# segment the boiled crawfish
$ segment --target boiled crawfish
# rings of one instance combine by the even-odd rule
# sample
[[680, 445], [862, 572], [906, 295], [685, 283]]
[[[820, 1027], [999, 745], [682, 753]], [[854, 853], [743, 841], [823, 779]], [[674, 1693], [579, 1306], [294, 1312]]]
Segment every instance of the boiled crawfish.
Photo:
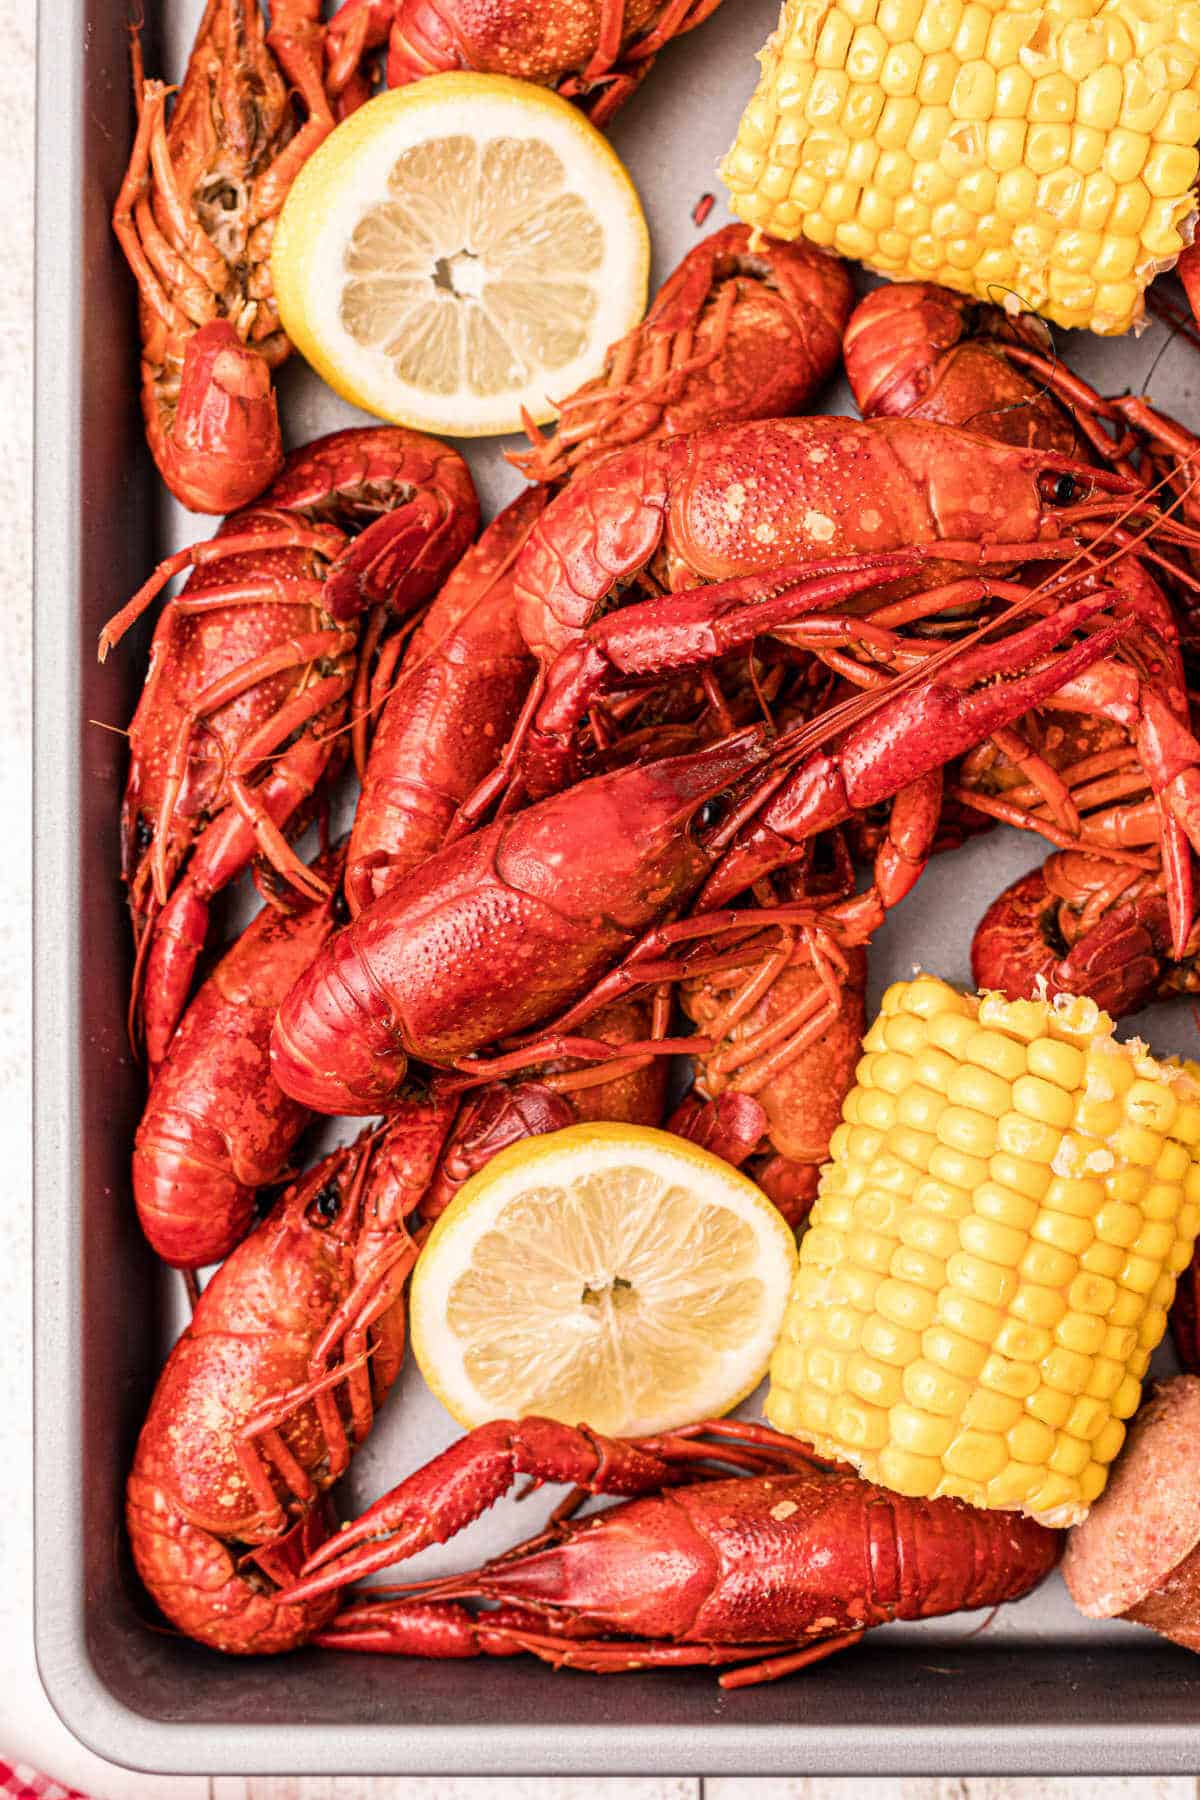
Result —
[[200, 513], [227, 513], [246, 506], [266, 487], [284, 462], [271, 373], [289, 353], [271, 286], [269, 260], [275, 224], [295, 174], [335, 124], [323, 81], [321, 0], [275, 0], [268, 32], [256, 0], [208, 0], [183, 83], [167, 124], [170, 87], [143, 78], [139, 39], [134, 35], [134, 84], [139, 120], [130, 162], [114, 208], [113, 227], [138, 284], [142, 343], [142, 404], [149, 446], [164, 481], [181, 503]]
[[459, 69], [506, 75], [556, 88], [564, 97], [575, 100], [602, 127], [647, 74], [657, 53], [673, 38], [699, 25], [716, 10], [721, 0], [560, 0], [551, 6], [544, 0], [343, 0], [327, 30], [328, 88], [340, 117], [353, 110], [370, 96], [372, 85], [367, 58], [387, 44], [387, 85], [397, 87], [436, 73]]
[[260, 505], [225, 522], [215, 539], [170, 556], [101, 634], [102, 657], [177, 572], [195, 570], [181, 594], [167, 602], [156, 625], [146, 685], [130, 730], [131, 762], [122, 815], [122, 860], [138, 947], [137, 1006], [144, 981], [148, 1030], [158, 1045], [166, 1044], [182, 1009], [206, 930], [210, 901], [260, 853], [299, 892], [322, 896], [326, 890], [290, 849], [285, 833], [346, 746], [340, 731], [355, 684], [361, 615], [370, 607], [397, 616], [428, 597], [471, 540], [478, 517], [474, 488], [461, 456], [434, 440], [395, 427], [339, 431], [294, 452]]
[[[559, 1524], [468, 1574], [422, 1585], [413, 1597], [349, 1605], [314, 1640], [333, 1648], [449, 1658], [528, 1653], [555, 1666], [607, 1674], [659, 1667], [744, 1665], [721, 1679], [730, 1688], [786, 1676], [856, 1642], [874, 1625], [999, 1604], [1029, 1592], [1058, 1560], [1061, 1535], [1017, 1514], [977, 1510], [955, 1500], [912, 1500], [866, 1483], [852, 1473], [820, 1470], [794, 1440], [757, 1425], [717, 1420], [659, 1439], [615, 1440], [539, 1417], [484, 1425], [416, 1472], [310, 1557], [288, 1600], [310, 1606], [348, 1582], [450, 1538], [497, 1500], [517, 1475], [573, 1484], [578, 1491], [640, 1496], [580, 1523]], [[756, 1471], [740, 1478], [695, 1481], [696, 1473], [721, 1462]], [[472, 1614], [463, 1599], [498, 1603], [495, 1611]]]
[[297, 1182], [214, 1276], [161, 1374], [139, 1440], [127, 1489], [127, 1525], [138, 1573], [167, 1618], [187, 1635], [232, 1654], [279, 1652], [304, 1643], [336, 1610], [328, 1599], [300, 1606], [280, 1599], [279, 1591], [333, 1524], [324, 1495], [343, 1472], [401, 1365], [405, 1327], [403, 1290], [417, 1250], [404, 1222], [433, 1169], [453, 1109], [412, 1104], [384, 1140], [376, 1133], [330, 1155]]

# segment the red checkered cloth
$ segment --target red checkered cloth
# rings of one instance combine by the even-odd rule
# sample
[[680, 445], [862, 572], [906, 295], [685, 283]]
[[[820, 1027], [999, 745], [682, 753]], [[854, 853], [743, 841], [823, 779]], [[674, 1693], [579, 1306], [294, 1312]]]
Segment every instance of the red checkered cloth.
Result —
[[24, 1764], [11, 1764], [0, 1758], [0, 1800], [88, 1800], [88, 1796], [73, 1788], [68, 1788], [51, 1778]]

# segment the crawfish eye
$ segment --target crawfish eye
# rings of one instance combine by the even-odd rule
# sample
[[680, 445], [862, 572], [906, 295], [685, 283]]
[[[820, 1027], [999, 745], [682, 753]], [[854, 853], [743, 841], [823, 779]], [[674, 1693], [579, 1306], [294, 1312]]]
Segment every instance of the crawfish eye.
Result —
[[721, 806], [718, 800], [714, 798], [706, 801], [699, 809], [695, 816], [695, 826], [699, 829], [706, 829], [715, 824], [721, 816]]
[[343, 891], [339, 888], [334, 894], [331, 905], [332, 918], [335, 924], [342, 926], [348, 923], [351, 915], [348, 904]]
[[1074, 475], [1064, 472], [1053, 475], [1043, 475], [1040, 483], [1042, 499], [1053, 506], [1067, 507], [1081, 496], [1080, 484]]
[[324, 1184], [309, 1203], [308, 1214], [309, 1221], [315, 1226], [325, 1225], [333, 1222], [337, 1217], [340, 1209], [341, 1199], [340, 1187], [336, 1181], [331, 1181]]

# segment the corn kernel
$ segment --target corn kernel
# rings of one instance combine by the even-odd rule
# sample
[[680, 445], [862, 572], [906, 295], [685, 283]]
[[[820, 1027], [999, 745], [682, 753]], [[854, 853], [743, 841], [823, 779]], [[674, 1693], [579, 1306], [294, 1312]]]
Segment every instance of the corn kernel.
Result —
[[985, 1345], [992, 1341], [1002, 1322], [1003, 1314], [994, 1306], [985, 1303], [972, 1296], [948, 1287], [942, 1290], [938, 1300], [938, 1321], [977, 1343]]
[[916, 1496], [926, 1494], [941, 1475], [941, 1464], [937, 1458], [917, 1455], [889, 1444], [880, 1454], [879, 1461], [881, 1475], [885, 1484], [901, 1494]]
[[966, 1197], [969, 1209], [971, 1192], [989, 1177], [988, 1162], [979, 1156], [965, 1152], [960, 1148], [941, 1141], [930, 1159], [930, 1173], [934, 1178], [959, 1190]]
[[936, 1014], [927, 1020], [930, 1042], [951, 1058], [956, 1068], [965, 1058], [966, 1049], [976, 1032], [974, 1020], [969, 1016], [953, 1010]]
[[1028, 1397], [1024, 1403], [1026, 1412], [1056, 1429], [1064, 1425], [1073, 1404], [1073, 1396], [1044, 1385], [1034, 1394]]
[[1011, 1314], [1022, 1321], [1045, 1330], [1053, 1330], [1067, 1310], [1067, 1301], [1062, 1291], [1039, 1285], [1033, 1281], [1023, 1283], [1010, 1307]]
[[1004, 1357], [1035, 1364], [1051, 1350], [1054, 1340], [1052, 1334], [1044, 1328], [1031, 1325], [1010, 1317], [1005, 1320], [994, 1341], [994, 1350]]
[[828, 1429], [839, 1439], [857, 1451], [880, 1450], [886, 1445], [889, 1427], [889, 1414], [882, 1409], [855, 1401], [844, 1394], [830, 1408]]
[[1097, 1460], [1092, 1460], [1078, 1478], [1080, 1498], [1085, 1506], [1089, 1506], [1102, 1492], [1107, 1480], [1107, 1465]]
[[932, 1322], [935, 1308], [933, 1293], [904, 1281], [889, 1280], [882, 1283], [876, 1297], [876, 1305], [883, 1318], [889, 1322], [915, 1331], [921, 1331]]
[[996, 1152], [989, 1160], [989, 1171], [993, 1180], [1035, 1201], [1044, 1199], [1054, 1178], [1049, 1167], [1008, 1152]]
[[1157, 1281], [1159, 1270], [1157, 1262], [1142, 1256], [1130, 1255], [1126, 1260], [1118, 1279], [1121, 1286], [1132, 1291], [1134, 1295], [1148, 1295]]
[[927, 54], [948, 49], [952, 45], [962, 11], [961, 0], [924, 0], [919, 16], [912, 33], [913, 40], [919, 49]]
[[949, 1446], [955, 1430], [954, 1422], [945, 1418], [936, 1418], [915, 1408], [901, 1404], [892, 1408], [889, 1422], [892, 1441], [902, 1449], [924, 1457], [941, 1458]]
[[1043, 1472], [1040, 1468], [1012, 1460], [994, 1477], [986, 1483], [984, 1494], [984, 1504], [990, 1508], [1011, 1509], [1022, 1505], [1041, 1481]]
[[976, 1388], [970, 1391], [961, 1413], [961, 1423], [966, 1428], [988, 1433], [1004, 1435], [1024, 1414], [1021, 1400], [989, 1389]]
[[982, 1384], [992, 1390], [1015, 1399], [1025, 1400], [1036, 1391], [1039, 1385], [1039, 1371], [1033, 1364], [1013, 1362], [994, 1354], [989, 1356], [979, 1377]]
[[850, 1356], [846, 1362], [845, 1387], [856, 1397], [878, 1407], [889, 1408], [899, 1400], [903, 1391], [901, 1374], [896, 1368], [876, 1361], [860, 1352]]
[[982, 56], [986, 46], [990, 22], [990, 7], [973, 0], [968, 0], [956, 29], [952, 46], [956, 55], [964, 61]]
[[998, 1305], [1006, 1304], [1016, 1289], [1015, 1267], [1028, 1243], [1028, 1233], [1001, 1224], [993, 1219], [974, 1214], [960, 1221], [959, 1237], [967, 1257], [952, 1257], [947, 1266], [947, 1275], [954, 1285]]
[[975, 1431], [961, 1431], [942, 1456], [942, 1463], [947, 1471], [978, 1484], [985, 1484], [1001, 1473], [1007, 1461], [1005, 1441], [994, 1434]]
[[1060, 1132], [1052, 1125], [1013, 1111], [1005, 1114], [996, 1124], [997, 1149], [1018, 1157], [1025, 1157], [1035, 1162], [1052, 1163], [1058, 1150], [1061, 1139]]
[[1088, 1357], [1094, 1356], [1104, 1341], [1105, 1327], [1103, 1320], [1094, 1315], [1071, 1312], [1059, 1323], [1055, 1333], [1056, 1340], [1062, 1347]]
[[1094, 1239], [1094, 1226], [1091, 1218], [1055, 1212], [1047, 1208], [1040, 1213], [1031, 1231], [1031, 1235], [1035, 1241], [1052, 1246], [1077, 1258]]
[[930, 1361], [946, 1371], [969, 1380], [977, 1378], [987, 1359], [987, 1341], [977, 1342], [970, 1339], [963, 1333], [948, 1325], [937, 1324], [923, 1333], [922, 1344], [925, 1355]]
[[940, 1116], [937, 1125], [937, 1135], [940, 1143], [976, 1158], [987, 1158], [996, 1146], [997, 1126], [994, 1119], [969, 1107], [950, 1104]]
[[1047, 1039], [1039, 1039], [1028, 1045], [1027, 1060], [1030, 1075], [1052, 1083], [1066, 1092], [1073, 1101], [1076, 1090], [1084, 1084], [1086, 1065], [1082, 1052], [1072, 1046]]
[[1123, 1420], [1132, 1416], [1140, 1403], [1141, 1391], [1141, 1382], [1136, 1376], [1126, 1374], [1111, 1401], [1111, 1409], [1116, 1418]]
[[1048, 1458], [1048, 1465], [1051, 1470], [1062, 1475], [1078, 1477], [1090, 1460], [1091, 1450], [1089, 1445], [1063, 1432], [1055, 1434], [1054, 1447]]
[[1091, 1454], [1099, 1464], [1107, 1464], [1115, 1458], [1124, 1443], [1126, 1428], [1119, 1419], [1111, 1418], [1095, 1436], [1091, 1444]]
[[1037, 122], [1070, 122], [1074, 116], [1077, 88], [1065, 73], [1054, 72], [1035, 80], [1028, 110], [1029, 120]]
[[915, 1081], [903, 1094], [897, 1097], [896, 1117], [899, 1124], [932, 1136], [938, 1118], [948, 1103], [942, 1094]]
[[[1017, 1254], [1023, 1249], [1025, 1236], [1038, 1214], [1038, 1204], [1024, 1195], [991, 1180], [982, 1184], [974, 1193], [974, 1212], [983, 1220], [993, 1220], [1017, 1233], [1021, 1240]], [[964, 1247], [974, 1248], [963, 1238]]]
[[[1044, 1206], [1054, 1213], [1093, 1221], [1098, 1210], [1104, 1204], [1105, 1192], [1102, 1182], [1095, 1179], [1055, 1176], [1047, 1188], [1044, 1198]], [[1094, 1235], [1094, 1230], [1089, 1229], [1088, 1242]]]
[[903, 1396], [912, 1407], [937, 1416], [956, 1416], [961, 1412], [971, 1394], [971, 1381], [922, 1357], [905, 1368], [901, 1381]]
[[1056, 1084], [1033, 1074], [1027, 1074], [1012, 1084], [1012, 1104], [1014, 1109], [1030, 1119], [1065, 1130], [1072, 1124], [1074, 1113], [1074, 1097]]
[[861, 1339], [864, 1354], [901, 1368], [914, 1360], [920, 1354], [920, 1338], [913, 1330], [890, 1323], [875, 1313], [864, 1324]]
[[1055, 1433], [1038, 1419], [1026, 1417], [1012, 1428], [1007, 1435], [1007, 1442], [1010, 1453], [1017, 1460], [1032, 1464], [1048, 1463], [1055, 1447]]
[[947, 1090], [947, 1098], [956, 1106], [979, 1110], [997, 1119], [1013, 1106], [1013, 1090], [1011, 1082], [971, 1063], [967, 1063], [956, 1068], [950, 1079]]
[[1065, 1289], [1078, 1271], [1078, 1259], [1068, 1251], [1051, 1244], [1032, 1242], [1021, 1261], [1020, 1272], [1024, 1280], [1040, 1286]]

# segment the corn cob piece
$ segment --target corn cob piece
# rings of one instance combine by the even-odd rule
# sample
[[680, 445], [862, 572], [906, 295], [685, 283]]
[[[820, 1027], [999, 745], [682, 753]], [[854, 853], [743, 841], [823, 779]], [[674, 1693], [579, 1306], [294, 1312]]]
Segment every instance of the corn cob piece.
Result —
[[1176, 1278], [1190, 1261], [1200, 1216], [1200, 1069], [1156, 1062], [1139, 1042], [1117, 1043], [1109, 1017], [1086, 998], [1007, 1002], [997, 995], [966, 996], [931, 976], [891, 986], [867, 1038], [804, 1240], [784, 1330], [772, 1361], [767, 1415], [775, 1426], [853, 1464], [869, 1479], [914, 1497], [956, 1496], [979, 1506], [1025, 1510], [1052, 1525], [1075, 1523], [1098, 1495], [1136, 1407], [1150, 1356], [1164, 1334]]
[[1192, 238], [1200, 132], [1200, 4], [1195, 0], [785, 0], [780, 25], [762, 53], [762, 75], [722, 169], [738, 217], [776, 238], [806, 237], [895, 278], [931, 280], [977, 297], [1104, 334], [1122, 333], [1142, 315], [1144, 290]]

